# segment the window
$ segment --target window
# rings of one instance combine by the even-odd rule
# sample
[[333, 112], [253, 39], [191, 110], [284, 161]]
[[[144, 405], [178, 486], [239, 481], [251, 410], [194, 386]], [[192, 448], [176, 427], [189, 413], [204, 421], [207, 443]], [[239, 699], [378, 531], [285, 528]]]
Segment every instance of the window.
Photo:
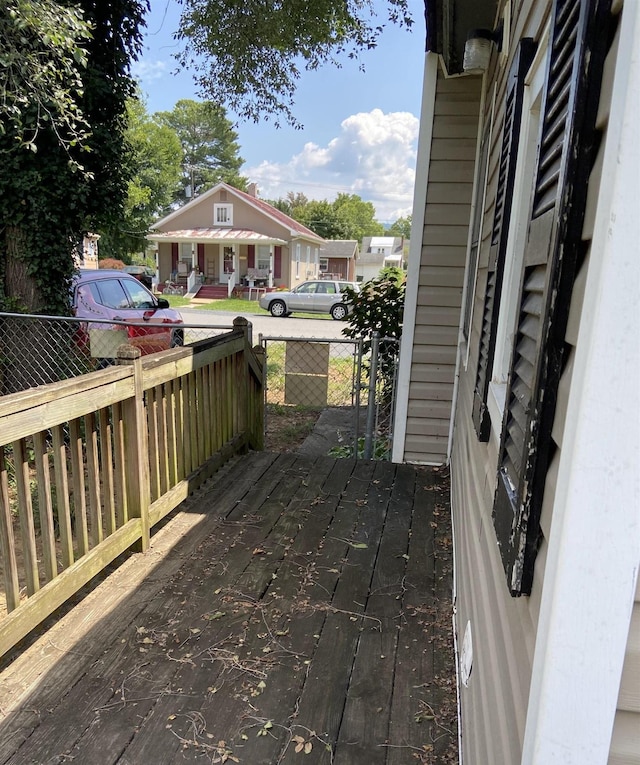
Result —
[[136, 309], [145, 310], [153, 309], [156, 305], [152, 297], [142, 285], [137, 283], [133, 283], [129, 280], [122, 283], [122, 284], [128, 296], [131, 306]]
[[119, 279], [103, 279], [98, 282], [91, 283], [90, 287], [96, 301], [105, 307], [117, 309], [129, 309], [131, 306], [127, 295]]
[[[498, 455], [498, 477], [493, 512], [493, 522], [510, 593], [515, 596], [531, 592], [534, 565], [540, 534], [539, 522], [546, 473], [553, 448], [551, 434], [559, 381], [563, 370], [566, 326], [577, 259], [583, 255], [582, 232], [588, 182], [598, 141], [595, 131], [596, 111], [608, 38], [607, 23], [610, 19], [607, 0], [556, 0], [552, 13], [548, 73], [543, 91], [537, 161], [529, 179], [533, 184], [532, 202], [521, 225], [526, 230], [519, 274], [512, 350], [505, 396], [503, 424]], [[525, 141], [523, 164], [529, 150]]]
[[520, 148], [516, 168], [513, 193], [512, 214], [509, 227], [502, 281], [503, 298], [498, 307], [492, 368], [488, 388], [485, 392], [485, 401], [492, 428], [500, 435], [506, 397], [506, 389], [513, 344], [513, 328], [515, 324], [527, 229], [528, 218], [531, 202], [531, 187], [524, 183], [524, 179], [533, 177], [535, 173], [538, 140], [541, 128], [541, 112], [546, 65], [548, 40], [545, 38], [540, 47], [540, 54], [533, 63], [526, 79], [523, 103], [523, 117], [519, 143]]
[[[509, 223], [510, 218], [521, 123], [525, 76], [531, 64], [536, 47], [531, 39], [523, 39], [520, 44], [508, 77], [505, 101], [505, 112], [498, 172], [498, 182], [494, 207], [494, 217], [491, 235], [486, 286], [483, 306], [479, 356], [474, 393], [473, 420], [479, 439], [485, 441], [489, 439], [490, 421], [487, 406], [488, 387], [493, 365], [495, 342], [495, 331], [500, 301]], [[479, 239], [481, 225], [478, 225], [477, 235]], [[476, 263], [478, 243], [475, 251]]]
[[322, 258], [319, 258], [319, 270], [321, 273], [328, 272], [329, 266], [329, 259], [324, 257], [320, 257]]
[[295, 278], [299, 278], [300, 265], [301, 249], [301, 245], [298, 243], [295, 250]]
[[269, 245], [258, 245], [257, 262], [257, 268], [268, 272], [270, 269], [270, 251], [271, 249]]
[[221, 226], [229, 226], [233, 225], [233, 205], [229, 204], [214, 204], [214, 225]]
[[462, 323], [463, 336], [468, 343], [473, 307], [477, 273], [478, 259], [484, 214], [487, 185], [489, 148], [491, 147], [497, 85], [494, 89], [490, 117], [484, 126], [482, 138], [478, 153], [477, 169], [474, 181], [473, 204], [473, 213], [466, 277], [464, 309]]

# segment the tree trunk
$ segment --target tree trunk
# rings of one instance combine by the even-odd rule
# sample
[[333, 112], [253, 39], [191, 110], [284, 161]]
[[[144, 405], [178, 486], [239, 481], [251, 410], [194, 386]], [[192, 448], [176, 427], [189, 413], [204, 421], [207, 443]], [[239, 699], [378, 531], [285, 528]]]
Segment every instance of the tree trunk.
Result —
[[42, 299], [35, 278], [28, 274], [28, 262], [24, 257], [28, 246], [28, 238], [24, 230], [17, 226], [7, 226], [5, 230], [6, 256], [4, 271], [4, 293], [7, 309], [18, 312], [37, 313], [42, 307]]

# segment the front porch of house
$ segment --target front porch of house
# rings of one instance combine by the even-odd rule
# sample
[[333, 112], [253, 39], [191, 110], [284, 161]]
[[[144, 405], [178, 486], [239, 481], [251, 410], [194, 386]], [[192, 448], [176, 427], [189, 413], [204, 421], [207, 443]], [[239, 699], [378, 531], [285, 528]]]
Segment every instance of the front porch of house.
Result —
[[341, 765], [457, 762], [455, 675], [451, 637], [451, 544], [447, 478], [443, 471], [387, 463], [253, 452], [233, 459], [179, 507], [152, 537], [149, 551], [131, 556], [45, 631], [7, 658], [1, 675], [0, 763], [13, 764], [66, 762], [119, 763], [235, 762], [250, 765], [305, 762]]
[[215, 288], [219, 291], [213, 297], [230, 295], [235, 289], [252, 288], [256, 287], [270, 289], [283, 284], [283, 240], [269, 238], [250, 231], [207, 229], [196, 229], [149, 235], [149, 239], [157, 244], [157, 255], [158, 291], [162, 292], [168, 285], [180, 287], [184, 293], [206, 288]]

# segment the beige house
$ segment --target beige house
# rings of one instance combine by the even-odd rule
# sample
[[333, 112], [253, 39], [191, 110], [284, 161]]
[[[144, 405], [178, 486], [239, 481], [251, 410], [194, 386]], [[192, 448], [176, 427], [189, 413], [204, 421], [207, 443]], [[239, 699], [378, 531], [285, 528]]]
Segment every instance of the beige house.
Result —
[[253, 283], [269, 287], [293, 287], [309, 278], [317, 278], [319, 267], [319, 250], [324, 240], [309, 229], [257, 197], [256, 185], [252, 183], [248, 194], [224, 183], [220, 183], [208, 191], [155, 223], [147, 239], [158, 244], [157, 258], [160, 287], [169, 279], [190, 288], [194, 285], [221, 285], [230, 292], [236, 287]]
[[640, 761], [640, 339], [640, 133], [640, 2], [627, 0], [426, 0], [427, 53], [393, 452], [394, 461], [450, 465], [455, 545], [455, 616], [460, 692], [462, 761], [467, 765], [638, 765]]

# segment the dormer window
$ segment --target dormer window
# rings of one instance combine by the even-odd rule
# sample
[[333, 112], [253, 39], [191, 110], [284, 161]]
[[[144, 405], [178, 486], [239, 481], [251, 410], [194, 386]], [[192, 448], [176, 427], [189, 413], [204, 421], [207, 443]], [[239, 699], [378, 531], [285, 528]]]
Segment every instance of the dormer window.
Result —
[[229, 226], [233, 225], [233, 204], [214, 204], [214, 225], [219, 226]]

